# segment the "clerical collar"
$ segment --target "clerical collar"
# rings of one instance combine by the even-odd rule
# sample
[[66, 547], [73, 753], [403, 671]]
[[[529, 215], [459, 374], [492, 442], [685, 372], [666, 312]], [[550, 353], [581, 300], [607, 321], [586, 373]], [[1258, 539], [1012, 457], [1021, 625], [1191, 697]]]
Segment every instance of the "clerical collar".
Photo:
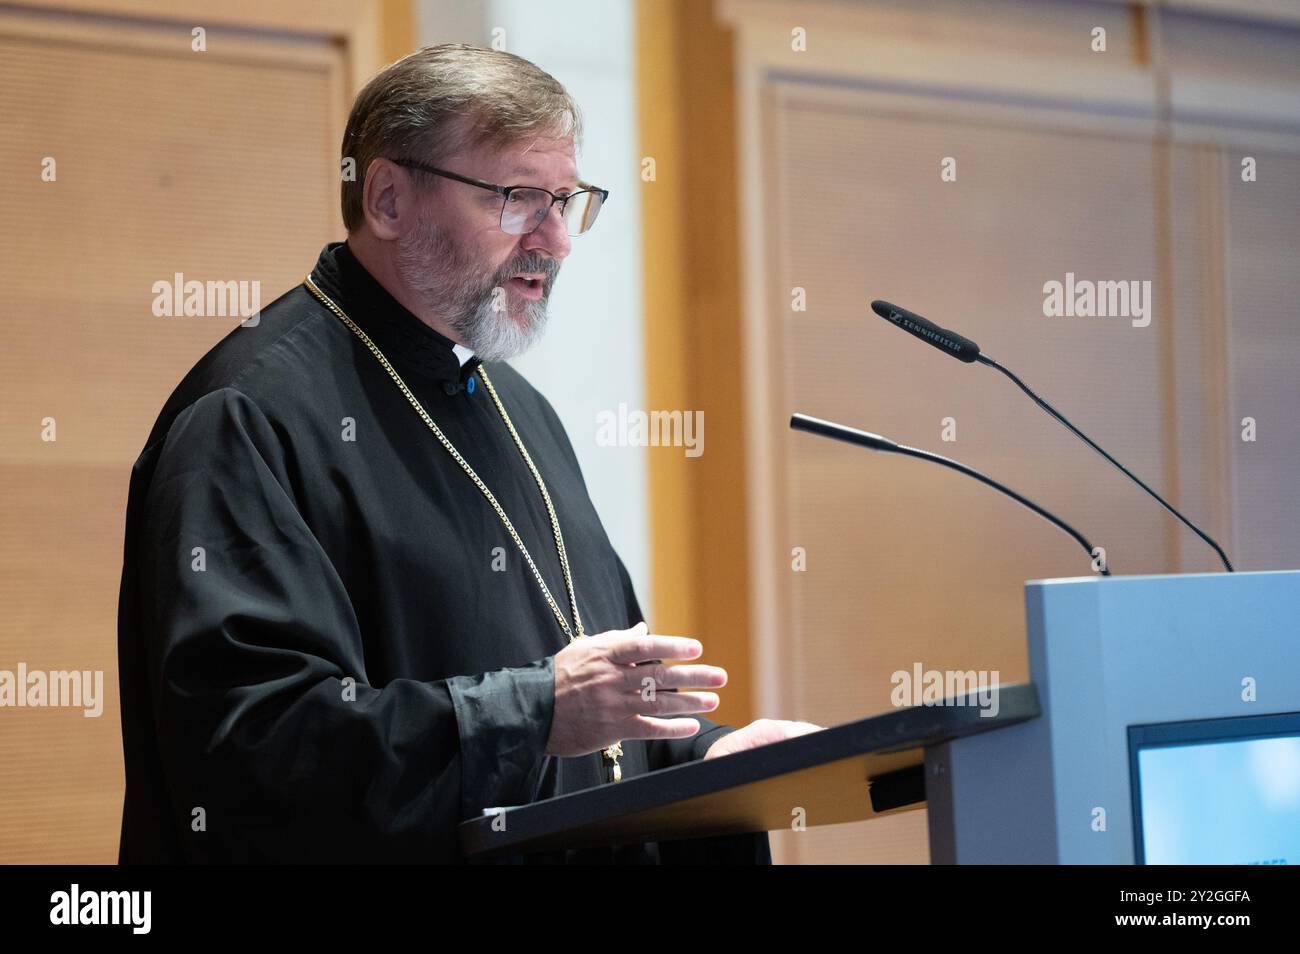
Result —
[[464, 387], [469, 378], [482, 362], [470, 349], [457, 343], [427, 325], [397, 301], [363, 266], [344, 242], [334, 242], [324, 247], [312, 272], [312, 280], [342, 308], [396, 366], [416, 371], [434, 380], [451, 394]]

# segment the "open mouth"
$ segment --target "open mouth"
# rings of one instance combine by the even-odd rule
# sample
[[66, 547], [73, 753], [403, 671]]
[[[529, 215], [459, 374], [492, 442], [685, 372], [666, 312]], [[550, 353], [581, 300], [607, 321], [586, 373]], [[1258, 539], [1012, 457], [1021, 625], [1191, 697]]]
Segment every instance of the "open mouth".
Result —
[[537, 300], [541, 298], [544, 291], [544, 278], [534, 276], [515, 276], [508, 281], [507, 285], [518, 294], [529, 300]]

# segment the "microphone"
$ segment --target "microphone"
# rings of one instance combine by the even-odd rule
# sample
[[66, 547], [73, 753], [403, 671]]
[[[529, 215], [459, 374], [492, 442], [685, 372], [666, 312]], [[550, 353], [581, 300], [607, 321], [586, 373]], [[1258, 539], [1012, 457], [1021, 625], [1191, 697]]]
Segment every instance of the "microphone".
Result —
[[994, 368], [1010, 379], [1041, 408], [1145, 491], [1206, 543], [1215, 550], [1228, 572], [1235, 572], [1223, 548], [1148, 485], [1076, 427], [1058, 411], [1027, 386], [1018, 376], [986, 354], [981, 353], [978, 345], [958, 334], [942, 328], [911, 312], [883, 300], [874, 300], [870, 306], [879, 316], [966, 363], [978, 362]]
[[[1090, 542], [1071, 526], [1042, 507], [996, 480], [958, 461], [930, 452], [897, 443], [880, 435], [795, 412], [790, 421], [790, 428], [858, 445], [879, 452], [893, 453], [933, 462], [970, 476], [999, 491], [1036, 513], [1069, 535], [1085, 549], [1091, 561], [1096, 559], [1097, 552]], [[1103, 559], [1100, 574], [1109, 576], [1110, 572]]]
[[966, 363], [976, 362], [980, 355], [980, 348], [976, 343], [956, 333], [940, 327], [912, 312], [882, 300], [876, 300], [871, 303], [872, 309], [880, 316], [913, 335]]

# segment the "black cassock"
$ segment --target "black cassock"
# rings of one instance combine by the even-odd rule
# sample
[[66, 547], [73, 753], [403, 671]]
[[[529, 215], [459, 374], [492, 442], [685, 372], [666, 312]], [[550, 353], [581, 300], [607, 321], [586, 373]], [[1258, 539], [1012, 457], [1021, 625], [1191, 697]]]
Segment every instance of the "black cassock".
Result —
[[[167, 401], [131, 474], [119, 613], [119, 657], [126, 784], [121, 862], [459, 862], [457, 824], [489, 806], [514, 805], [614, 782], [602, 754], [559, 759], [543, 755], [554, 710], [554, 656], [568, 641], [521, 554], [487, 499], [423, 422], [363, 342], [302, 285], [263, 309], [258, 324], [234, 329], [197, 364]], [[449, 341], [404, 309], [367, 273], [343, 242], [325, 246], [311, 277], [379, 347], [450, 441], [486, 483], [509, 516], [570, 625], [572, 617], [551, 525], [539, 490], [483, 384], [476, 357], [462, 367]], [[548, 401], [505, 362], [484, 366], [550, 493], [560, 523], [586, 633], [630, 628], [643, 619], [627, 571], [603, 531], [564, 428]], [[509, 860], [613, 863], [770, 862], [767, 834], [570, 851]], [[623, 742], [624, 778], [698, 758], [729, 729], [697, 716], [702, 730], [690, 739]]]

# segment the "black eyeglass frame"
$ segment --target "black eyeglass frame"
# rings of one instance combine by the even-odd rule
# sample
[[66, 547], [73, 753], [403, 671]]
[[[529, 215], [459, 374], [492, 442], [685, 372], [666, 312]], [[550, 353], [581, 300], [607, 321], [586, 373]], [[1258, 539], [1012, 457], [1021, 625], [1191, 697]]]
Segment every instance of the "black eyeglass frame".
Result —
[[556, 202], [561, 203], [560, 212], [562, 218], [568, 201], [582, 194], [600, 195], [602, 208], [607, 199], [610, 191], [579, 182], [579, 186], [586, 186], [572, 193], [558, 194], [538, 186], [520, 184], [508, 186], [501, 186], [496, 184], [437, 168], [417, 160], [404, 158], [392, 158], [391, 161], [400, 166], [416, 169], [423, 172], [447, 178], [497, 193], [503, 197], [502, 216], [504, 216], [505, 204], [514, 191], [525, 189], [546, 193], [552, 197], [551, 205], [529, 232], [517, 234], [523, 235], [532, 234], [545, 221]]

